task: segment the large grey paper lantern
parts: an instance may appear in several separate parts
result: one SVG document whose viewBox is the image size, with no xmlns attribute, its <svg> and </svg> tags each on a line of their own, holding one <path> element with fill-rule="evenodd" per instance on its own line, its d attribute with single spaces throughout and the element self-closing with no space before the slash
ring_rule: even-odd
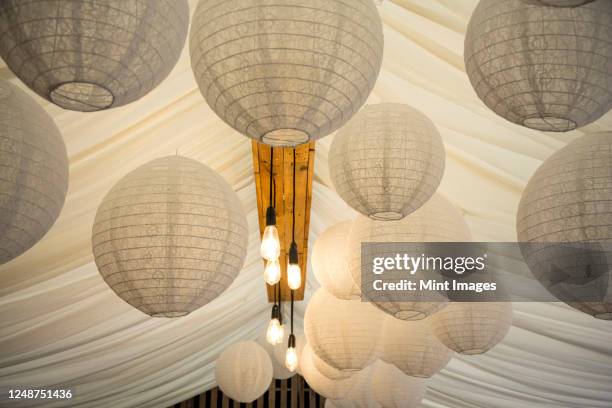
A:
<svg viewBox="0 0 612 408">
<path fill-rule="evenodd" d="M 439 242 L 471 242 L 471 233 L 461 213 L 447 200 L 439 194 L 434 194 L 431 199 L 415 212 L 400 220 L 394 221 L 378 221 L 360 215 L 354 222 L 349 237 L 348 253 L 350 254 L 349 263 L 351 274 L 355 282 L 362 290 L 362 295 L 386 313 L 403 320 L 419 320 L 431 315 L 445 306 L 448 300 L 445 293 L 421 292 L 401 293 L 401 301 L 397 298 L 397 294 L 374 290 L 372 282 L 380 277 L 371 273 L 365 275 L 368 280 L 362 283 L 362 243 L 366 242 L 377 243 L 385 243 L 408 242 L 416 243 Z M 377 256 L 395 256 L 397 248 L 389 244 L 387 253 L 379 252 L 383 249 L 378 249 Z M 414 278 L 433 278 L 417 271 Z M 387 271 L 386 276 L 396 273 L 402 274 L 406 271 Z"/>
<path fill-rule="evenodd" d="M 370 304 L 356 300 L 349 301 L 337 299 L 321 287 L 311 298 L 306 309 L 304 319 L 304 327 L 307 340 L 315 354 L 325 362 L 337 369 L 347 371 L 358 371 L 366 367 L 378 358 L 379 353 L 378 342 L 384 315 Z"/>
<path fill-rule="evenodd" d="M 337 298 L 345 300 L 360 299 L 360 288 L 355 284 L 350 272 L 348 261 L 348 238 L 352 225 L 352 221 L 344 221 L 328 228 L 318 236 L 313 246 L 312 261 L 312 267 L 315 277 L 321 286 Z"/>
<path fill-rule="evenodd" d="M 609 250 L 603 252 L 608 256 L 604 266 L 605 272 L 598 279 L 588 279 L 581 285 L 564 285 L 560 278 L 566 275 L 570 278 L 587 278 L 597 261 L 596 257 L 588 255 L 589 246 L 601 242 L 607 249 L 612 238 L 612 131 L 584 135 L 558 151 L 545 161 L 530 179 L 523 193 L 517 215 L 517 233 L 525 259 L 533 273 L 550 291 L 570 306 L 601 319 L 612 320 L 612 304 L 604 295 L 600 301 L 594 301 L 590 296 L 596 294 L 607 295 L 608 299 L 612 293 L 612 279 L 610 279 Z M 587 245 L 581 256 L 575 256 L 576 252 L 571 250 L 571 246 L 580 246 L 581 242 Z M 579 295 L 578 289 L 584 290 L 583 295 Z"/>
<path fill-rule="evenodd" d="M 248 403 L 252 402 L 264 394 L 268 389 L 273 378 L 273 367 L 268 353 L 259 345 L 255 342 L 251 341 L 244 341 L 232 345 L 225 349 L 216 361 L 214 370 L 216 382 L 223 393 L 235 401 L 243 403 Z"/>
<path fill-rule="evenodd" d="M 425 378 L 430 377 L 445 367 L 453 356 L 453 352 L 440 342 L 433 333 L 428 320 L 414 321 L 403 321 L 389 316 L 385 320 L 381 340 L 382 360 L 395 366 L 408 376 Z"/>
<path fill-rule="evenodd" d="M 177 62 L 185 42 L 189 21 L 189 11 L 187 0 L 103 0 L 89 1 L 67 0 L 3 0 L 0 4 L 0 26 L 7 27 L 0 32 L 0 55 L 14 74 L 40 96 L 65 109 L 88 112 L 106 109 L 124 105 L 141 98 L 165 79 Z"/>
<path fill-rule="evenodd" d="M 512 324 L 512 304 L 508 302 L 454 302 L 431 317 L 430 321 L 432 329 L 436 337 L 445 345 L 456 352 L 467 355 L 483 354 L 491 349 L 504 339 Z"/>
<path fill-rule="evenodd" d="M 205 99 L 222 120 L 242 134 L 268 144 L 278 146 L 294 146 L 326 136 L 344 124 L 366 101 L 378 76 L 383 54 L 383 41 L 382 26 L 375 4 L 370 0 L 309 0 L 306 8 L 303 0 L 283 0 L 279 2 L 264 0 L 200 0 L 193 17 L 190 38 L 191 63 L 196 80 Z"/>
<path fill-rule="evenodd" d="M 96 263 L 103 278 L 115 293 L 132 306 L 151 316 L 160 317 L 176 317 L 185 315 L 217 298 L 235 279 L 243 265 L 247 249 L 248 231 L 246 218 L 240 201 L 233 189 L 222 177 L 200 162 L 180 156 L 169 156 L 151 161 L 128 174 L 113 187 L 99 206 L 94 223 L 92 243 Z"/>
<path fill-rule="evenodd" d="M 65 146 L 60 133 L 52 118 L 31 98 L 22 90 L 6 81 L 0 80 L 0 264 L 8 262 L 26 251 L 39 241 L 48 231 L 57 219 L 65 201 L 68 185 L 68 160 Z"/>
<path fill-rule="evenodd" d="M 612 108 L 612 78 L 609 73 L 612 62 L 612 17 L 609 0 L 596 0 L 578 7 L 552 7 L 526 4 L 524 0 L 481 0 L 472 17 L 466 34 L 464 55 L 467 73 L 476 92 L 488 107 L 507 120 L 526 127 L 544 131 L 563 132 L 584 126 L 595 121 Z"/>
<path fill-rule="evenodd" d="M 329 154 L 329 166 L 331 179 L 337 192 L 349 206 L 366 216 L 379 220 L 398 220 L 413 212 L 429 200 L 440 184 L 445 169 L 445 149 L 440 135 L 432 121 L 419 111 L 407 105 L 387 104 L 367 105 L 335 135 Z"/>
</svg>

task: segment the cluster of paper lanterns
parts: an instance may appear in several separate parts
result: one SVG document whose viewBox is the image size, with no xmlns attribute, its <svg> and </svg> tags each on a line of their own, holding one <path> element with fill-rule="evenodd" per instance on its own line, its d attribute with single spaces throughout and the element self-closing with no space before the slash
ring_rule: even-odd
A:
<svg viewBox="0 0 612 408">
<path fill-rule="evenodd" d="M 566 132 L 592 123 L 612 108 L 612 82 L 609 78 L 612 61 L 612 17 L 609 0 L 481 0 L 474 12 L 466 34 L 464 55 L 467 73 L 476 93 L 491 110 L 511 122 L 533 129 L 556 132 Z"/>
</svg>

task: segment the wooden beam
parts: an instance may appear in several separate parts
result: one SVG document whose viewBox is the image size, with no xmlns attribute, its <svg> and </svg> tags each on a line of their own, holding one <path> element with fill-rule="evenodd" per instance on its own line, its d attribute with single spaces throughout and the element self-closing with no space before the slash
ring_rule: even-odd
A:
<svg viewBox="0 0 612 408">
<path fill-rule="evenodd" d="M 293 206 L 293 168 L 294 148 L 274 148 L 273 176 L 275 197 L 274 201 L 277 219 L 277 227 L 281 244 L 281 253 L 279 261 L 281 265 L 281 298 L 286 301 L 290 299 L 290 290 L 287 284 L 286 273 L 289 247 L 292 241 L 292 229 L 293 211 L 295 211 L 295 239 L 298 249 L 300 267 L 302 272 L 302 287 L 295 292 L 295 301 L 303 300 L 306 280 L 308 244 L 308 238 L 314 169 L 314 160 L 315 146 L 313 142 L 299 146 L 295 150 L 296 165 L 295 194 L 295 210 Z M 253 141 L 252 148 L 260 230 L 261 235 L 264 231 L 266 210 L 270 202 L 270 165 L 271 147 L 267 145 Z M 272 287 L 267 287 L 269 301 L 273 302 L 274 292 Z"/>
</svg>

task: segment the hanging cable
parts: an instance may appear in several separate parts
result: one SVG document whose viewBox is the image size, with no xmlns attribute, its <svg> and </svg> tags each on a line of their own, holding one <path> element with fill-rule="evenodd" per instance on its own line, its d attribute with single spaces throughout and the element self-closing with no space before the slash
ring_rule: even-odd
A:
<svg viewBox="0 0 612 408">
<path fill-rule="evenodd" d="M 295 241 L 295 236 L 296 196 L 296 151 L 294 148 L 293 153 L 293 189 L 292 220 L 292 241 L 289 252 L 289 259 L 287 269 L 287 279 L 288 285 L 291 290 L 296 290 L 300 288 L 302 279 L 299 263 L 297 245 Z"/>
</svg>

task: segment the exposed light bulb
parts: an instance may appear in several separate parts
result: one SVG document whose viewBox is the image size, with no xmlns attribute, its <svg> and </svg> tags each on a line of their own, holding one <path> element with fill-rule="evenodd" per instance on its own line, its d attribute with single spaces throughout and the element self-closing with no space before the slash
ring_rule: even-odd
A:
<svg viewBox="0 0 612 408">
<path fill-rule="evenodd" d="M 299 265 L 298 260 L 297 246 L 294 241 L 291 245 L 289 253 L 289 258 L 287 270 L 287 282 L 290 289 L 295 290 L 300 289 L 302 281 L 301 273 L 301 269 Z"/>
<path fill-rule="evenodd" d="M 269 261 L 276 259 L 280 256 L 280 242 L 279 238 L 278 231 L 275 225 L 269 225 L 265 227 L 264 233 L 262 239 L 260 253 L 263 258 Z"/>
<path fill-rule="evenodd" d="M 281 343 L 283 339 L 284 335 L 284 329 L 280 322 L 278 318 L 272 318 L 269 323 L 266 335 L 266 340 L 272 345 L 276 345 Z"/>
<path fill-rule="evenodd" d="M 285 365 L 288 370 L 292 372 L 295 372 L 298 367 L 298 356 L 295 347 L 288 347 L 286 352 Z"/>
<path fill-rule="evenodd" d="M 263 234 L 260 251 L 261 255 L 265 260 L 270 261 L 277 259 L 280 255 L 280 249 L 281 251 L 279 236 L 276 226 L 276 216 L 274 207 L 268 206 L 266 213 L 266 226 Z"/>
<path fill-rule="evenodd" d="M 278 259 L 273 259 L 275 260 L 268 261 L 265 267 L 264 272 L 264 279 L 267 284 L 272 286 L 276 284 L 280 281 L 281 277 L 281 267 Z"/>
<path fill-rule="evenodd" d="M 301 286 L 301 269 L 299 265 L 289 263 L 287 270 L 287 282 L 290 289 L 294 290 L 298 290 Z"/>
</svg>

